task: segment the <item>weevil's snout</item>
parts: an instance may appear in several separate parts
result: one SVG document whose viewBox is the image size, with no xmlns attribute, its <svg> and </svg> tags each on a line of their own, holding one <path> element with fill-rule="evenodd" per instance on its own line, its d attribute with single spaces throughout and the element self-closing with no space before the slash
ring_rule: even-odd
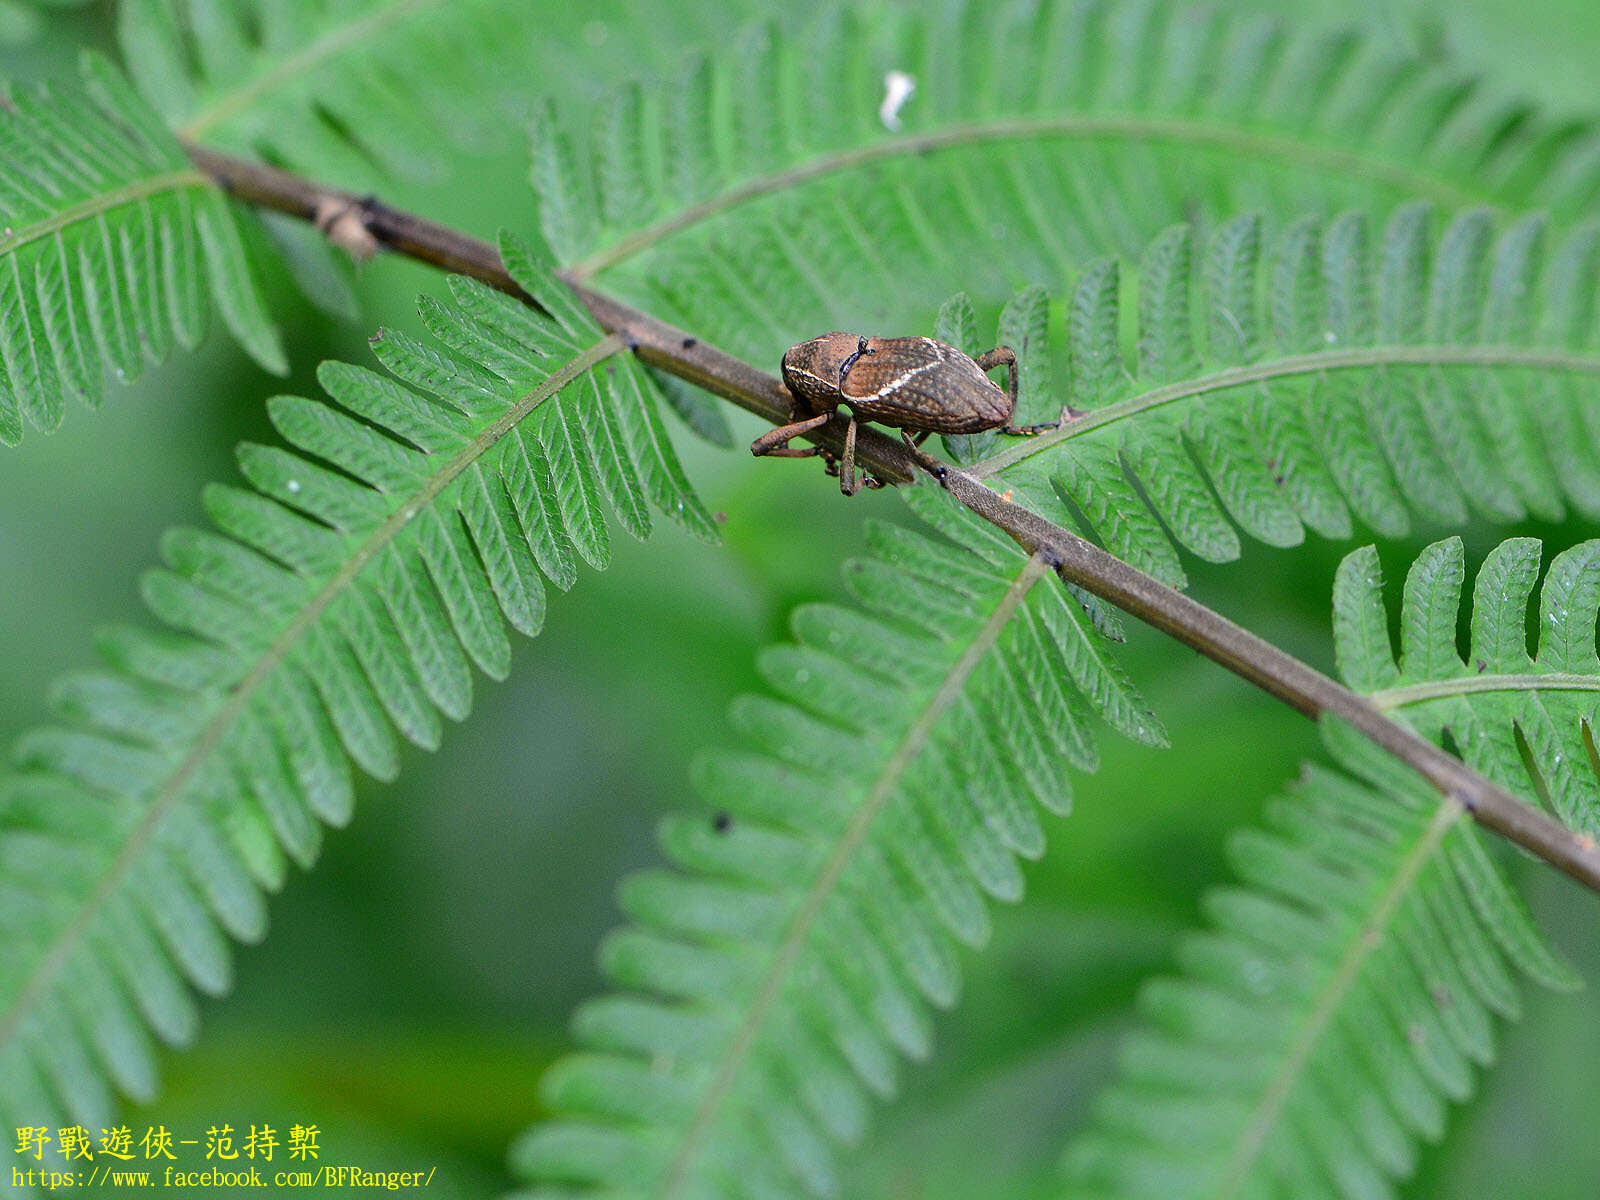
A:
<svg viewBox="0 0 1600 1200">
<path fill-rule="evenodd" d="M 812 402 L 825 402 L 830 407 L 837 405 L 844 373 L 849 365 L 860 353 L 862 338 L 858 334 L 836 331 L 794 345 L 785 354 L 782 361 L 782 372 L 785 383 L 794 394 Z"/>
</svg>

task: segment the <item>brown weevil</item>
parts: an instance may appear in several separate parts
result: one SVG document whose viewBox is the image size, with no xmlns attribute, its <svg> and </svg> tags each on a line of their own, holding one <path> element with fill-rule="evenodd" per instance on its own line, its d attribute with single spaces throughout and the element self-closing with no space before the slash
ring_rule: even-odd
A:
<svg viewBox="0 0 1600 1200">
<path fill-rule="evenodd" d="M 1061 421 L 1031 426 L 1010 425 L 1017 404 L 1019 375 L 1017 359 L 1011 348 L 1002 345 L 975 358 L 930 337 L 879 338 L 834 331 L 791 347 L 782 358 L 782 377 L 794 399 L 793 422 L 770 430 L 751 445 L 755 456 L 807 457 L 826 453 L 819 446 L 791 447 L 788 441 L 825 425 L 842 405 L 850 411 L 840 475 L 842 493 L 852 496 L 858 489 L 855 454 L 858 423 L 866 420 L 897 429 L 915 445 L 929 434 L 971 434 L 993 429 L 1011 435 L 1031 435 L 1059 427 Z M 1008 385 L 1003 389 L 985 374 L 997 366 L 1007 367 Z"/>
</svg>

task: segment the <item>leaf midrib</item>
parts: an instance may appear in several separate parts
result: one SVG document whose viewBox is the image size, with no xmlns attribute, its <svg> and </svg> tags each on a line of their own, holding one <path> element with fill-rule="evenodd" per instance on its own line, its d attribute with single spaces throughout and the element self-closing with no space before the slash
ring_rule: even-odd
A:
<svg viewBox="0 0 1600 1200">
<path fill-rule="evenodd" d="M 1464 367 L 1548 370 L 1600 375 L 1600 356 L 1559 350 L 1495 345 L 1424 344 L 1348 348 L 1293 355 L 1226 369 L 1163 385 L 1073 418 L 1058 429 L 1024 440 L 974 465 L 968 471 L 982 479 L 1070 440 L 1152 410 L 1221 391 L 1282 378 L 1337 371 L 1372 370 L 1387 367 Z"/>
<path fill-rule="evenodd" d="M 215 185 L 204 173 L 195 168 L 186 168 L 148 176 L 84 199 L 33 224 L 6 231 L 0 238 L 0 257 L 12 254 L 29 244 L 50 236 L 79 222 L 89 220 L 118 208 L 167 191 L 210 188 Z"/>
<path fill-rule="evenodd" d="M 898 157 L 910 157 L 933 151 L 1009 140 L 1022 141 L 1055 138 L 1120 138 L 1232 149 L 1320 168 L 1327 172 L 1382 181 L 1411 198 L 1430 198 L 1452 208 L 1495 201 L 1495 196 L 1377 156 L 1255 130 L 1176 119 L 1154 119 L 1131 114 L 1019 118 L 959 124 L 929 132 L 888 139 L 823 155 L 785 170 L 759 176 L 655 222 L 582 259 L 569 269 L 573 277 L 582 282 L 676 233 L 756 199 L 834 173 Z"/>
<path fill-rule="evenodd" d="M 1381 709 L 1389 710 L 1440 698 L 1498 692 L 1583 691 L 1600 693 L 1600 675 L 1560 673 L 1539 674 L 1533 673 L 1482 674 L 1458 678 L 1401 685 L 1371 693 L 1369 699 Z"/>
<path fill-rule="evenodd" d="M 1415 844 L 1399 864 L 1393 878 L 1375 902 L 1370 916 L 1356 929 L 1339 964 L 1316 997 L 1281 1066 L 1268 1083 L 1235 1142 L 1212 1200 L 1228 1200 L 1246 1179 L 1318 1043 L 1357 980 L 1368 958 L 1382 945 L 1386 927 L 1451 828 L 1465 815 L 1465 809 L 1453 797 L 1444 796 Z"/>
<path fill-rule="evenodd" d="M 26 1013 L 59 972 L 92 919 L 119 884 L 169 812 L 182 799 L 188 782 L 219 744 L 255 694 L 331 604 L 364 568 L 434 501 L 453 480 L 552 395 L 603 360 L 626 349 L 623 337 L 611 333 L 574 357 L 488 426 L 390 514 L 295 615 L 210 720 L 202 727 L 189 750 L 138 821 L 90 895 L 41 958 L 39 966 L 0 1017 L 0 1045 L 7 1044 Z"/>
<path fill-rule="evenodd" d="M 688 1182 L 690 1169 L 767 1016 L 772 1009 L 824 905 L 904 773 L 926 743 L 940 717 L 958 699 L 966 683 L 1034 584 L 1051 570 L 1037 554 L 1028 559 L 894 749 L 832 852 L 818 873 L 757 988 L 755 1000 L 732 1040 L 667 1172 L 661 1200 L 674 1200 Z"/>
<path fill-rule="evenodd" d="M 310 71 L 354 44 L 423 9 L 441 6 L 446 0 L 397 0 L 389 8 L 382 8 L 346 25 L 333 27 L 316 40 L 278 62 L 273 68 L 194 115 L 176 130 L 181 138 L 195 139 L 248 108 L 261 97 L 293 79 Z"/>
</svg>

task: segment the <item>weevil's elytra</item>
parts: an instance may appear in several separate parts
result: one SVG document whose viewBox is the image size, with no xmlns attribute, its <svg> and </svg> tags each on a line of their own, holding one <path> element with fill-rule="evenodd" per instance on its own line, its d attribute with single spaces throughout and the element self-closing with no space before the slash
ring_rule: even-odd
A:
<svg viewBox="0 0 1600 1200">
<path fill-rule="evenodd" d="M 857 490 L 854 457 L 857 425 L 864 420 L 914 433 L 917 444 L 930 433 L 970 434 L 992 429 L 1015 435 L 1027 435 L 1058 427 L 1060 422 L 1024 427 L 1010 425 L 1017 404 L 1018 370 L 1016 356 L 1009 347 L 999 347 L 975 358 L 930 337 L 877 338 L 835 331 L 791 347 L 782 360 L 782 378 L 795 399 L 793 422 L 768 432 L 752 444 L 752 454 L 801 458 L 822 453 L 819 447 L 790 448 L 788 441 L 823 426 L 841 405 L 850 411 L 841 475 L 841 490 L 848 496 Z M 985 372 L 998 366 L 1007 367 L 1009 385 L 1002 390 Z"/>
</svg>

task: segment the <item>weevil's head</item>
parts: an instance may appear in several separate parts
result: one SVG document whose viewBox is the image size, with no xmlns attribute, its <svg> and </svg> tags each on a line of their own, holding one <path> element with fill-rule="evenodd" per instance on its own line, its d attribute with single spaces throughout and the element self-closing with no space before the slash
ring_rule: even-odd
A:
<svg viewBox="0 0 1600 1200">
<path fill-rule="evenodd" d="M 785 383 L 800 403 L 813 413 L 833 410 L 840 402 L 840 391 L 845 374 L 864 348 L 866 339 L 857 334 L 836 331 L 800 343 L 787 350 L 782 361 L 782 374 Z"/>
</svg>

